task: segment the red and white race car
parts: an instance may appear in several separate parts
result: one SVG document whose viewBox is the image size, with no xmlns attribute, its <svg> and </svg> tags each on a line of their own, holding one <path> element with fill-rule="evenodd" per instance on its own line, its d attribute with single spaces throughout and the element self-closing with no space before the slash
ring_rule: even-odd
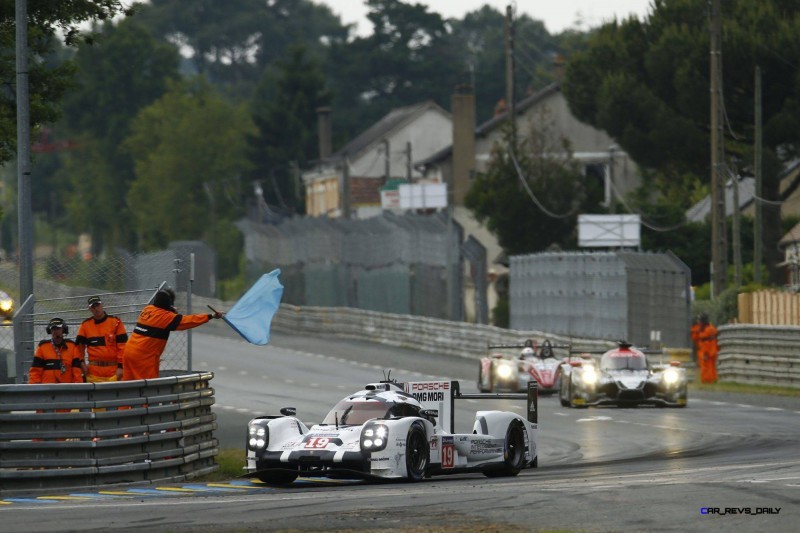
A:
<svg viewBox="0 0 800 533">
<path fill-rule="evenodd" d="M 526 391 L 528 381 L 535 380 L 538 384 L 539 393 L 554 393 L 558 391 L 561 382 L 560 375 L 562 364 L 566 361 L 566 357 L 556 357 L 556 350 L 569 350 L 570 345 L 554 345 L 547 339 L 540 344 L 531 339 L 523 344 L 493 345 L 488 346 L 489 355 L 480 360 L 478 383 L 478 389 L 482 392 L 515 391 Z"/>
</svg>

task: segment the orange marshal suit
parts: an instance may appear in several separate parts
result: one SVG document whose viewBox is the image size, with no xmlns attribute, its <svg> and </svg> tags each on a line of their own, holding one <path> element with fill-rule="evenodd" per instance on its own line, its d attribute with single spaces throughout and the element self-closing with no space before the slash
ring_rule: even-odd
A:
<svg viewBox="0 0 800 533">
<path fill-rule="evenodd" d="M 160 358 L 166 345 L 170 332 L 177 330 L 184 330 L 194 328 L 210 321 L 211 315 L 203 314 L 184 315 L 152 305 L 147 305 L 142 311 L 138 318 L 137 323 L 125 346 L 123 357 L 123 380 L 153 379 L 159 377 Z"/>
</svg>

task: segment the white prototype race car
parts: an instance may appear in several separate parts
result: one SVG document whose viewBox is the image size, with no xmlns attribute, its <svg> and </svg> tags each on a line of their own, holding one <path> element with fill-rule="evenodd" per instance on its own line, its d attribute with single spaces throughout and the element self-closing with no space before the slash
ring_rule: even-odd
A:
<svg viewBox="0 0 800 533">
<path fill-rule="evenodd" d="M 602 353 L 599 364 L 591 357 L 590 352 L 582 352 L 578 358 L 572 358 L 562 365 L 561 382 L 559 396 L 562 406 L 577 407 L 584 407 L 592 405 L 609 405 L 628 406 L 649 404 L 658 406 L 683 407 L 687 406 L 687 393 L 688 383 L 685 369 L 680 366 L 680 362 L 674 361 L 667 364 L 649 364 L 645 352 L 632 347 L 628 342 L 618 341 L 618 347 Z"/>
<path fill-rule="evenodd" d="M 335 405 L 321 423 L 308 427 L 296 415 L 294 407 L 282 408 L 279 416 L 263 416 L 252 419 L 248 424 L 246 472 L 266 483 L 276 485 L 291 484 L 298 476 L 338 478 L 402 479 L 418 481 L 428 476 L 453 473 L 480 472 L 489 477 L 515 476 L 524 468 L 537 466 L 538 401 L 536 383 L 530 382 L 526 393 L 486 394 L 461 394 L 458 381 L 435 381 L 400 383 L 388 380 L 366 385 L 364 389 L 347 396 Z M 455 403 L 456 399 L 515 399 L 527 401 L 527 418 L 507 411 L 478 411 L 470 433 L 453 433 Z"/>
<path fill-rule="evenodd" d="M 489 355 L 480 359 L 477 387 L 481 392 L 518 391 L 526 391 L 528 381 L 536 380 L 539 394 L 545 394 L 557 392 L 560 385 L 560 373 L 562 364 L 566 361 L 566 357 L 557 358 L 555 349 L 564 349 L 569 350 L 570 346 L 566 344 L 553 344 L 547 339 L 540 344 L 532 340 L 525 344 L 497 344 L 488 346 Z"/>
</svg>

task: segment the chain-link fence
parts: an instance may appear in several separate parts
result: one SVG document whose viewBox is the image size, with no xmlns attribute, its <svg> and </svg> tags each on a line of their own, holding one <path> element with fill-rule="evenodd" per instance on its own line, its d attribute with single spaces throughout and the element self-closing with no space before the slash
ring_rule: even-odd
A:
<svg viewBox="0 0 800 533">
<path fill-rule="evenodd" d="M 74 338 L 82 321 L 90 317 L 87 302 L 88 296 L 97 295 L 102 299 L 106 312 L 121 319 L 129 335 L 132 331 L 139 313 L 161 285 L 168 286 L 176 290 L 176 309 L 185 313 L 204 311 L 191 309 L 191 297 L 193 293 L 213 297 L 215 288 L 214 254 L 205 243 L 180 242 L 163 251 L 144 254 L 132 254 L 119 249 L 115 254 L 99 258 L 38 258 L 34 260 L 34 297 L 30 308 L 20 308 L 24 303 L 18 298 L 19 272 L 16 264 L 8 261 L 0 264 L 0 288 L 13 297 L 17 308 L 13 321 L 6 320 L 0 327 L 0 383 L 23 380 L 30 366 L 35 348 L 39 341 L 49 338 L 44 328 L 51 318 L 59 317 L 65 320 L 69 328 L 68 338 Z M 180 370 L 189 369 L 190 361 L 191 331 L 176 331 L 171 334 L 161 359 L 161 369 Z"/>
<path fill-rule="evenodd" d="M 280 267 L 282 281 L 285 287 L 283 302 L 296 305 L 331 307 L 346 307 L 400 314 L 408 314 L 456 320 L 462 319 L 462 228 L 445 215 L 396 215 L 387 212 L 380 216 L 364 220 L 349 220 L 321 218 L 295 218 L 271 226 L 247 220 L 239 225 L 244 234 L 248 281 L 253 281 L 265 271 Z"/>
<path fill-rule="evenodd" d="M 690 272 L 687 266 L 671 253 L 664 254 L 624 252 L 574 253 L 545 253 L 511 257 L 510 276 L 510 294 L 511 328 L 515 330 L 537 330 L 570 336 L 611 340 L 624 339 L 644 347 L 656 340 L 660 344 L 676 347 L 689 347 L 690 291 Z M 656 333 L 657 339 L 651 338 L 651 332 Z"/>
</svg>

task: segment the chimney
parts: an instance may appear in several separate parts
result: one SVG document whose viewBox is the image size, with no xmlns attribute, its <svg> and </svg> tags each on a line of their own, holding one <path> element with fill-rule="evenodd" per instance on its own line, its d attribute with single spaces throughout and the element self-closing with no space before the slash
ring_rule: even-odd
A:
<svg viewBox="0 0 800 533">
<path fill-rule="evenodd" d="M 325 159 L 330 156 L 331 152 L 332 140 L 331 117 L 330 119 L 331 107 L 320 107 L 316 109 L 318 120 L 319 157 L 319 160 Z"/>
<path fill-rule="evenodd" d="M 452 169 L 452 176 L 450 186 L 452 193 L 452 201 L 454 206 L 463 206 L 465 197 L 471 185 L 471 180 L 475 172 L 475 130 L 476 126 L 474 94 L 470 85 L 458 85 L 451 101 L 453 122 Z"/>
</svg>

